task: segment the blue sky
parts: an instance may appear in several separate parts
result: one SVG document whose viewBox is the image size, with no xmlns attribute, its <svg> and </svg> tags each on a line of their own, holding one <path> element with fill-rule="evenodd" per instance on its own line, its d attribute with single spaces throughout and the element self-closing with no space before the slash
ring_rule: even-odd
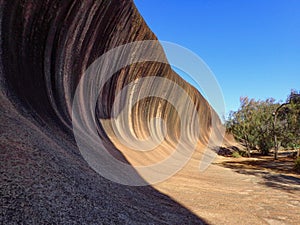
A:
<svg viewBox="0 0 300 225">
<path fill-rule="evenodd" d="M 291 89 L 300 90 L 300 0 L 188 0 L 184 1 L 168 0 L 134 0 L 135 4 L 149 26 L 157 36 L 159 40 L 174 42 L 191 50 L 201 57 L 211 69 L 215 75 L 222 89 L 224 95 L 227 113 L 231 110 L 238 110 L 240 95 L 262 100 L 272 96 L 277 100 L 285 100 Z"/>
</svg>

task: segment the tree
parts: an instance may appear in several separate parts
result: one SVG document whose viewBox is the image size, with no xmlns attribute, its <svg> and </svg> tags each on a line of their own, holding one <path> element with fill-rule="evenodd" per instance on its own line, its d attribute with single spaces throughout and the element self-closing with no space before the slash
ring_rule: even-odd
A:
<svg viewBox="0 0 300 225">
<path fill-rule="evenodd" d="M 251 99 L 247 97 L 240 97 L 240 108 L 235 112 L 231 112 L 229 118 L 226 122 L 227 131 L 233 134 L 235 138 L 243 144 L 244 144 L 250 157 L 250 149 L 259 149 L 263 155 L 269 154 L 270 149 L 275 148 L 275 159 L 277 159 L 278 150 L 280 145 L 288 147 L 300 148 L 300 92 L 293 90 L 290 94 L 286 102 L 282 104 L 277 103 L 272 97 L 264 101 Z M 298 156 L 300 151 L 298 150 Z"/>
<path fill-rule="evenodd" d="M 274 144 L 273 139 L 272 113 L 274 109 L 277 105 L 274 99 L 268 99 L 265 101 L 257 101 L 253 99 L 249 99 L 248 97 L 241 97 L 240 100 L 241 106 L 237 112 L 231 112 L 229 119 L 226 125 L 227 131 L 232 133 L 236 139 L 244 144 L 247 150 L 249 157 L 250 155 L 250 150 L 258 148 L 262 154 L 267 155 Z"/>
<path fill-rule="evenodd" d="M 287 132 L 288 134 L 288 142 L 293 148 L 298 149 L 298 153 L 297 155 L 299 158 L 300 144 L 300 91 L 292 90 L 287 100 L 289 103 L 289 110 L 287 118 L 288 126 Z"/>
<path fill-rule="evenodd" d="M 241 97 L 240 100 L 240 105 L 241 103 L 240 109 L 236 112 L 230 112 L 229 120 L 226 122 L 227 131 L 232 133 L 237 140 L 243 143 L 246 147 L 248 156 L 250 157 L 250 150 L 253 146 L 250 145 L 253 143 L 252 136 L 253 138 L 252 131 L 251 122 L 252 118 L 252 114 L 254 105 L 254 101 L 252 99 L 250 100 L 246 97 Z"/>
<path fill-rule="evenodd" d="M 255 138 L 255 143 L 258 147 L 263 155 L 268 155 L 270 150 L 274 145 L 273 135 L 274 129 L 272 121 L 272 114 L 274 110 L 278 105 L 278 103 L 275 103 L 275 99 L 271 98 L 264 101 L 258 101 L 256 110 L 254 114 L 255 116 L 253 121 L 254 125 L 255 133 L 257 135 Z"/>
</svg>

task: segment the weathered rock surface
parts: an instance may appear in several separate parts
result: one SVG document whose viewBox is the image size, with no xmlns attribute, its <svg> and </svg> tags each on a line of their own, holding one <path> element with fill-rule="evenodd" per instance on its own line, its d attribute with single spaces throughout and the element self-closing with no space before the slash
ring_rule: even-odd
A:
<svg viewBox="0 0 300 225">
<path fill-rule="evenodd" d="M 77 85 L 85 70 L 102 54 L 118 46 L 135 41 L 156 39 L 139 14 L 132 1 L 118 0 L 81 1 L 73 0 L 45 0 L 35 1 L 1 0 L 1 59 L 0 64 L 1 80 L 0 111 L 1 131 L 0 143 L 1 149 L 1 202 L 0 221 L 4 224 L 43 224 L 47 223 L 59 224 L 203 224 L 203 220 L 167 196 L 159 192 L 150 186 L 142 187 L 133 187 L 120 185 L 107 180 L 91 169 L 78 150 L 72 131 L 72 102 Z M 111 108 L 116 95 L 124 86 L 140 77 L 155 76 L 166 77 L 182 87 L 189 95 L 197 109 L 201 128 L 200 142 L 205 145 L 210 131 L 212 112 L 210 106 L 200 94 L 173 72 L 168 64 L 152 62 L 134 64 L 120 70 L 106 84 L 98 101 L 96 111 L 99 121 L 99 135 L 113 154 L 120 159 L 135 164 L 152 163 L 150 156 L 140 163 L 140 156 L 127 154 L 127 150 L 114 140 L 114 134 L 110 129 L 114 121 L 110 117 Z M 133 129 L 137 139 L 144 138 L 151 133 L 157 134 L 158 127 L 149 125 L 150 119 L 159 115 L 165 119 L 168 132 L 168 138 L 162 149 L 158 148 L 158 156 L 170 155 L 169 149 L 176 141 L 180 132 L 187 132 L 186 143 L 193 136 L 189 128 L 184 127 L 178 128 L 179 120 L 174 109 L 165 101 L 155 98 L 149 98 L 139 102 L 133 109 L 132 117 Z M 188 112 L 189 106 L 181 98 L 177 99 L 187 110 L 187 117 L 194 118 Z M 156 49 L 158 57 L 165 57 L 162 49 Z M 172 86 L 161 84 L 166 90 L 172 92 Z M 144 91 L 137 89 L 135 94 Z"/>
<path fill-rule="evenodd" d="M 0 0 L 0 30 L 1 34 L 0 45 L 0 158 L 0 224 L 7 224 L 204 224 L 208 222 L 214 224 L 299 224 L 299 176 L 285 175 L 263 170 L 232 170 L 215 165 L 200 173 L 199 164 L 211 133 L 212 118 L 216 115 L 202 96 L 173 72 L 167 63 L 150 62 L 136 63 L 121 69 L 106 83 L 99 96 L 95 109 L 88 110 L 89 102 L 80 98 L 78 104 L 82 110 L 80 114 L 85 122 L 92 122 L 86 115 L 94 110 L 97 123 L 97 131 L 107 150 L 119 160 L 132 165 L 150 165 L 167 157 L 172 153 L 181 134 L 186 147 L 195 140 L 193 124 L 200 127 L 201 132 L 196 150 L 188 164 L 178 173 L 166 181 L 151 186 L 133 187 L 112 182 L 96 173 L 84 159 L 77 145 L 72 127 L 72 106 L 76 88 L 85 71 L 97 58 L 115 47 L 135 41 L 156 40 L 155 36 L 147 26 L 130 0 L 38 0 Z M 128 84 L 136 82 L 137 78 L 144 78 L 149 76 L 165 78 L 180 86 L 192 100 L 190 104 L 180 95 L 172 99 L 185 111 L 185 117 L 179 117 L 179 112 L 168 102 L 159 98 L 150 97 L 133 104 L 134 99 L 153 87 L 148 83 L 144 86 L 134 85 L 125 92 L 125 97 L 118 100 L 118 93 Z M 132 151 L 123 142 L 133 144 L 141 150 L 159 142 L 163 134 L 162 126 L 150 120 L 156 117 L 164 118 L 167 136 L 153 151 L 146 152 Z M 163 81 L 154 89 L 156 94 L 175 93 L 175 86 Z M 149 45 L 146 52 L 165 62 L 166 58 L 160 46 Z M 122 111 L 115 117 L 111 114 L 114 100 Z M 147 183 L 147 178 L 136 172 L 136 178 Z M 198 114 L 190 114 L 193 104 L 197 108 Z M 120 58 L 115 61 L 107 64 L 107 68 L 113 67 Z M 146 144 L 140 141 L 150 136 L 152 139 Z M 182 120 L 187 122 L 180 126 Z"/>
</svg>

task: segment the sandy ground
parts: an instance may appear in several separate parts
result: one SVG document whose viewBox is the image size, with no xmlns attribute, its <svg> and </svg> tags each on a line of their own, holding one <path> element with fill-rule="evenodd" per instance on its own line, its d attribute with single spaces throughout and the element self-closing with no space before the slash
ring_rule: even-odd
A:
<svg viewBox="0 0 300 225">
<path fill-rule="evenodd" d="M 203 147 L 199 146 L 199 150 L 195 152 L 192 158 L 184 168 L 175 175 L 163 182 L 153 185 L 156 189 L 170 197 L 206 221 L 211 224 L 295 224 L 299 224 L 300 218 L 300 175 L 289 173 L 286 169 L 287 165 L 291 168 L 291 162 L 283 162 L 279 160 L 276 164 L 276 168 L 264 169 L 265 159 L 261 159 L 260 166 L 254 164 L 260 159 L 254 158 L 250 159 L 246 158 L 228 158 L 217 155 L 215 161 L 204 172 L 200 172 L 200 165 L 203 155 Z M 129 162 L 134 166 L 137 161 L 148 163 L 143 157 L 131 157 L 126 148 L 115 141 L 115 145 L 125 154 Z M 155 153 L 163 155 L 163 150 L 158 148 Z M 249 166 L 249 160 L 256 166 Z"/>
<path fill-rule="evenodd" d="M 199 164 L 202 158 L 202 154 L 196 153 L 188 164 L 179 173 L 162 183 L 153 186 L 154 188 L 163 194 L 170 197 L 182 206 L 201 218 L 211 224 L 299 224 L 300 218 L 300 175 L 282 173 L 271 170 L 236 167 L 226 168 L 222 163 L 234 160 L 231 158 L 217 157 L 217 160 L 204 172 L 199 172 Z M 27 137 L 23 137 L 21 132 L 15 132 L 18 128 L 19 123 L 24 127 L 24 121 L 16 120 L 17 116 L 13 114 L 13 110 L 10 110 L 9 116 L 2 120 L 15 125 L 8 128 L 2 134 L 3 143 L 8 140 L 5 136 L 6 133 L 12 137 L 12 132 L 20 139 L 20 143 L 25 141 Z M 98 183 L 94 181 L 99 176 L 94 176 L 88 175 L 85 179 L 91 178 L 95 184 L 90 190 L 94 190 L 90 198 L 103 198 L 104 191 L 103 186 L 106 179 L 101 179 Z M 38 176 L 35 176 L 38 181 L 44 188 L 43 192 L 48 196 L 49 200 L 39 199 L 38 204 L 45 204 L 45 202 L 54 201 L 49 193 L 57 193 L 60 189 L 54 186 L 48 190 L 50 186 L 42 182 Z M 143 195 L 143 201 L 148 201 L 149 203 L 142 202 L 146 208 L 153 204 L 151 198 L 153 191 L 146 187 L 144 188 L 134 189 L 126 188 L 133 192 L 139 203 L 140 201 L 136 193 L 137 190 L 151 194 Z M 70 179 L 70 174 L 66 173 L 66 178 L 60 170 L 58 178 L 53 175 L 57 182 L 51 180 L 51 184 L 60 184 L 64 187 L 69 187 L 67 180 L 64 184 L 62 179 Z M 39 160 L 46 160 L 52 163 L 50 167 L 49 171 L 54 168 L 63 168 L 62 164 L 49 161 L 49 156 L 45 157 L 37 155 Z M 111 203 L 112 197 L 124 192 L 124 187 L 116 186 L 114 195 L 111 189 L 109 191 L 111 195 L 107 195 Z M 39 146 L 43 142 L 38 142 L 39 138 L 34 138 L 33 127 L 27 131 L 33 132 L 30 135 L 30 140 L 36 140 L 31 145 Z M 49 170 L 45 168 L 46 162 L 41 164 L 43 169 L 35 170 L 34 174 L 38 174 Z M 85 186 L 87 185 L 81 181 L 76 181 L 78 187 L 84 186 L 82 191 L 86 193 Z M 83 176 L 87 175 L 74 169 L 77 175 L 74 175 L 74 183 L 78 176 Z M 75 199 L 73 195 L 77 193 L 73 191 L 69 193 L 68 199 Z M 160 215 L 152 209 L 148 208 L 153 216 Z M 17 156 L 21 158 L 28 162 L 23 165 L 29 165 L 29 158 Z M 111 204 L 119 205 L 119 200 L 114 199 Z M 20 150 L 18 154 L 28 154 L 31 152 L 25 152 Z M 75 159 L 75 163 L 81 156 L 76 154 Z M 241 162 L 246 159 L 235 159 L 236 162 Z M 15 192 L 23 195 L 27 196 L 26 192 Z M 127 206 L 133 203 L 125 201 Z M 22 166 L 19 166 L 22 171 L 26 172 Z M 156 201 L 158 207 L 162 202 Z M 22 208 L 21 206 L 16 205 L 20 211 Z M 5 190 L 14 190 L 12 187 Z M 115 217 L 107 213 L 106 217 L 110 216 Z M 50 147 L 47 143 L 45 149 Z M 17 152 L 15 149 L 11 154 Z M 18 182 L 19 186 L 24 184 Z M 144 219 L 149 218 L 147 214 Z M 121 210 L 125 209 L 120 205 Z M 6 106 L 6 111 L 10 108 Z M 54 145 L 53 149 L 58 149 Z M 97 184 L 102 185 L 97 188 Z M 65 214 L 69 215 L 68 210 Z M 65 202 L 65 199 L 59 203 Z M 26 180 L 22 178 L 22 182 Z M 106 203 L 103 207 L 107 207 Z M 83 207 L 79 207 L 81 211 Z M 137 212 L 133 211 L 133 215 Z M 32 215 L 36 215 L 35 211 Z M 108 183 L 111 186 L 115 185 Z M 23 208 L 26 209 L 26 204 Z M 33 162 L 40 162 L 35 160 Z"/>
<path fill-rule="evenodd" d="M 300 218 L 300 175 L 289 173 L 286 169 L 291 167 L 291 162 L 283 162 L 280 160 L 275 163 L 268 165 L 269 169 L 264 168 L 265 159 L 229 158 L 217 156 L 213 163 L 204 172 L 200 172 L 200 163 L 202 160 L 204 146 L 199 145 L 192 158 L 185 167 L 176 174 L 164 182 L 152 185 L 159 191 L 167 195 L 206 221 L 211 224 L 295 224 L 299 224 Z M 111 138 L 118 149 L 120 149 L 132 165 L 143 164 L 149 163 L 147 158 L 129 154 L 129 150 L 119 143 L 112 135 Z M 159 147 L 154 152 L 160 156 L 165 156 L 163 148 Z M 254 164 L 260 160 L 260 166 Z M 254 165 L 248 165 L 250 160 Z"/>
<path fill-rule="evenodd" d="M 0 56 L 0 181 L 0 224 L 167 224 L 203 224 L 206 220 L 212 224 L 299 224 L 300 218 L 299 177 L 266 170 L 254 170 L 245 168 L 233 169 L 216 164 L 212 165 L 204 172 L 200 173 L 199 166 L 202 155 L 195 155 L 188 165 L 177 174 L 164 182 L 153 186 L 133 187 L 115 183 L 104 178 L 91 169 L 80 153 L 71 132 L 71 124 L 73 100 L 76 85 L 81 77 L 90 77 L 82 74 L 97 57 L 118 46 L 135 41 L 156 40 L 156 37 L 148 27 L 131 1 L 57 1 L 21 1 L 1 1 L 1 34 L 5 34 L 1 40 Z M 190 86 L 171 69 L 161 47 L 151 43 L 145 50 L 146 55 L 140 55 L 138 50 L 143 48 L 131 49 L 132 56 L 141 58 L 137 61 L 124 51 L 119 52 L 112 60 L 107 59 L 99 71 L 113 71 L 114 61 L 123 62 L 122 56 L 131 58 L 132 66 L 121 69 L 106 83 L 103 94 L 99 96 L 96 108 L 91 108 L 94 90 L 91 86 L 93 82 L 87 82 L 88 92 L 83 88 L 78 96 L 79 114 L 90 130 L 94 121 L 92 114 L 96 113 L 99 119 L 112 119 L 110 112 L 114 102 L 125 112 L 112 116 L 117 129 L 125 141 L 134 143 L 136 139 L 145 138 L 151 133 L 154 139 L 147 144 L 151 146 L 161 140 L 165 130 L 163 124 L 149 118 L 163 117 L 166 121 L 169 139 L 165 139 L 154 154 L 148 156 L 133 154 L 120 147 L 116 148 L 106 139 L 111 133 L 97 130 L 113 153 L 121 151 L 132 165 L 151 163 L 163 159 L 172 153 L 170 146 L 176 145 L 180 134 L 183 134 L 184 150 L 191 150 L 187 146 L 198 140 L 198 135 L 194 133 L 196 126 L 201 126 L 201 143 L 206 143 L 214 116 L 208 103 L 196 89 Z M 163 82 L 140 85 L 133 85 L 126 95 L 128 99 L 120 98 L 116 101 L 119 91 L 129 83 L 150 76 L 168 78 Z M 137 96 L 152 97 L 136 104 Z M 136 149 L 142 150 L 149 147 L 144 144 Z M 194 110 L 195 105 L 200 116 L 200 122 Z M 123 176 L 129 175 L 124 170 L 120 170 Z M 178 94 L 182 88 L 186 94 Z M 70 131 L 62 125 L 69 125 Z M 29 106 L 25 111 L 24 102 Z M 168 101 L 172 99 L 176 105 Z M 105 166 L 111 164 L 104 162 Z"/>
<path fill-rule="evenodd" d="M 263 169 L 232 169 L 226 168 L 221 164 L 234 159 L 230 158 L 218 157 L 215 163 L 202 173 L 198 169 L 199 165 L 199 161 L 196 156 L 186 167 L 175 176 L 164 182 L 155 186 L 160 191 L 170 196 L 183 205 L 212 224 L 299 224 L 300 218 L 300 176 L 291 174 L 282 174 Z M 244 159 L 236 159 L 236 161 L 241 161 Z"/>
</svg>

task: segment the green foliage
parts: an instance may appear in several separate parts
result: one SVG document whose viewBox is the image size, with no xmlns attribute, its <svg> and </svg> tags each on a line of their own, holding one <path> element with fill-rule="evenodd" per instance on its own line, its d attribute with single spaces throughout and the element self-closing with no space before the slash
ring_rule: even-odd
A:
<svg viewBox="0 0 300 225">
<path fill-rule="evenodd" d="M 295 169 L 299 174 L 300 172 L 300 157 L 298 157 L 295 162 L 294 170 Z"/>
<path fill-rule="evenodd" d="M 232 157 L 234 158 L 238 158 L 243 157 L 239 154 L 240 153 L 236 151 L 232 153 Z"/>
<path fill-rule="evenodd" d="M 272 113 L 275 109 L 277 105 L 274 99 L 269 99 L 265 101 L 256 101 L 253 99 L 249 99 L 246 97 L 240 99 L 241 105 L 239 111 L 231 113 L 226 125 L 227 131 L 232 133 L 235 137 L 238 140 L 244 144 L 250 153 L 250 149 L 254 149 L 259 148 L 263 154 L 268 154 L 269 150 L 273 145 L 273 134 Z"/>
<path fill-rule="evenodd" d="M 275 134 L 277 139 L 277 143 L 281 143 L 285 147 L 300 146 L 300 92 L 292 91 L 288 98 L 286 103 L 282 104 L 277 103 L 274 99 L 271 98 L 264 101 L 256 100 L 245 97 L 240 97 L 240 106 L 239 110 L 235 112 L 231 112 L 226 124 L 227 131 L 232 133 L 236 139 L 245 145 L 250 154 L 250 149 L 258 149 L 266 156 L 271 148 L 275 147 Z"/>
<path fill-rule="evenodd" d="M 287 125 L 285 130 L 286 130 L 285 134 L 282 141 L 288 145 L 288 147 L 292 147 L 295 149 L 299 147 L 300 145 L 300 92 L 298 92 L 294 90 L 295 91 L 292 91 L 287 100 L 289 103 L 288 112 L 286 116 Z"/>
</svg>

